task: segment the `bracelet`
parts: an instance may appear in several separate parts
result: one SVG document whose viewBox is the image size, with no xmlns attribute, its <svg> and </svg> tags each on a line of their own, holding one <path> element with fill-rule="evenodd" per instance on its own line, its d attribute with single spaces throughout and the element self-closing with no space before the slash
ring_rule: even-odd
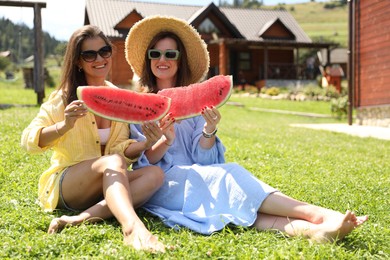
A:
<svg viewBox="0 0 390 260">
<path fill-rule="evenodd" d="M 62 136 L 59 132 L 57 126 L 57 122 L 55 125 L 55 129 L 56 133 L 60 136 Z"/>
<path fill-rule="evenodd" d="M 205 138 L 210 138 L 216 135 L 218 129 L 216 128 L 213 132 L 209 133 L 204 130 L 206 129 L 203 129 L 202 133 Z"/>
</svg>

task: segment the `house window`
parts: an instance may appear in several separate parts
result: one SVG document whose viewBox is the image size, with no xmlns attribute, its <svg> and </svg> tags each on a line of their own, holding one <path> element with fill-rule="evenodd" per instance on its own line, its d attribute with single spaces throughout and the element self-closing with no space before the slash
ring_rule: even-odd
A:
<svg viewBox="0 0 390 260">
<path fill-rule="evenodd" d="M 250 70 L 251 68 L 251 64 L 250 53 L 248 52 L 240 52 L 239 55 L 239 70 Z"/>
<path fill-rule="evenodd" d="M 206 18 L 199 26 L 198 28 L 197 28 L 200 33 L 211 34 L 211 33 L 215 33 L 219 34 L 220 32 L 219 30 L 209 18 Z"/>
</svg>

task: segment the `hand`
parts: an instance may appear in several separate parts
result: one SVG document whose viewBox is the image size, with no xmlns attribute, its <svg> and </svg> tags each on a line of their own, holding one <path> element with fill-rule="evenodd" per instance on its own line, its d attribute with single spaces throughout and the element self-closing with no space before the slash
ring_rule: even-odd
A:
<svg viewBox="0 0 390 260">
<path fill-rule="evenodd" d="M 78 119 L 83 117 L 87 115 L 88 110 L 86 106 L 82 100 L 74 100 L 76 101 L 72 101 L 69 105 L 67 105 L 64 111 L 65 123 L 65 128 L 69 130 L 70 129 L 74 127 L 75 123 Z"/>
<path fill-rule="evenodd" d="M 151 148 L 153 144 L 154 144 L 162 137 L 163 133 L 159 126 L 156 122 L 144 122 L 141 127 L 143 133 L 146 138 L 145 143 L 145 150 L 147 150 Z"/>
<path fill-rule="evenodd" d="M 220 121 L 221 119 L 221 115 L 217 109 L 213 106 L 209 107 L 207 107 L 203 108 L 201 113 L 206 122 L 204 126 L 206 132 L 210 133 L 214 131 L 217 127 L 217 125 Z"/>
<path fill-rule="evenodd" d="M 162 118 L 160 121 L 160 129 L 162 130 L 166 140 L 166 144 L 171 145 L 173 142 L 175 138 L 175 133 L 174 124 L 176 121 L 172 116 L 172 114 L 170 113 Z"/>
</svg>

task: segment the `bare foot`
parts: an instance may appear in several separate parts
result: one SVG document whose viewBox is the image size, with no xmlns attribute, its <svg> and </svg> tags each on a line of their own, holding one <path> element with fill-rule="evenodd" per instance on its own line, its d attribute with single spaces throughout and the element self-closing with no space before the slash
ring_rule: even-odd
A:
<svg viewBox="0 0 390 260">
<path fill-rule="evenodd" d="M 136 225 L 133 230 L 130 234 L 124 234 L 124 243 L 127 245 L 133 246 L 136 250 L 144 250 L 156 253 L 160 252 L 163 253 L 165 252 L 165 248 L 164 244 L 159 241 L 158 241 L 157 237 L 151 234 L 144 226 Z"/>
<path fill-rule="evenodd" d="M 311 211 L 314 213 L 312 217 L 308 219 L 307 220 L 315 224 L 320 224 L 325 222 L 328 220 L 333 220 L 338 217 L 339 218 L 343 217 L 344 215 L 341 213 L 337 211 L 330 209 L 318 207 L 320 209 Z"/>
<path fill-rule="evenodd" d="M 367 216 L 361 216 L 357 218 L 355 214 L 348 210 L 344 215 L 340 214 L 336 214 L 332 217 L 327 217 L 322 224 L 318 224 L 318 228 L 314 231 L 310 237 L 312 240 L 320 243 L 329 242 L 342 239 L 354 229 L 364 223 L 368 218 Z"/>
<path fill-rule="evenodd" d="M 48 229 L 47 233 L 51 234 L 56 233 L 62 230 L 66 225 L 70 225 L 72 226 L 76 225 L 80 223 L 81 222 L 77 220 L 77 216 L 68 216 L 64 215 L 59 218 L 54 218 L 51 222 Z"/>
<path fill-rule="evenodd" d="M 366 215 L 364 216 L 359 216 L 355 218 L 355 226 L 357 227 L 364 223 L 364 222 L 368 220 L 368 216 Z"/>
</svg>

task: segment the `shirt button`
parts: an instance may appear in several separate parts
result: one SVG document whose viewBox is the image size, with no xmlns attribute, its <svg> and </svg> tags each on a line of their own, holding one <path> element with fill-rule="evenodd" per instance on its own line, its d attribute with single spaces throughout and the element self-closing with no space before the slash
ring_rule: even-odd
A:
<svg viewBox="0 0 390 260">
<path fill-rule="evenodd" d="M 97 144 L 99 144 L 99 141 L 96 141 Z"/>
<path fill-rule="evenodd" d="M 92 122 L 92 124 L 95 124 L 95 122 Z"/>
</svg>

